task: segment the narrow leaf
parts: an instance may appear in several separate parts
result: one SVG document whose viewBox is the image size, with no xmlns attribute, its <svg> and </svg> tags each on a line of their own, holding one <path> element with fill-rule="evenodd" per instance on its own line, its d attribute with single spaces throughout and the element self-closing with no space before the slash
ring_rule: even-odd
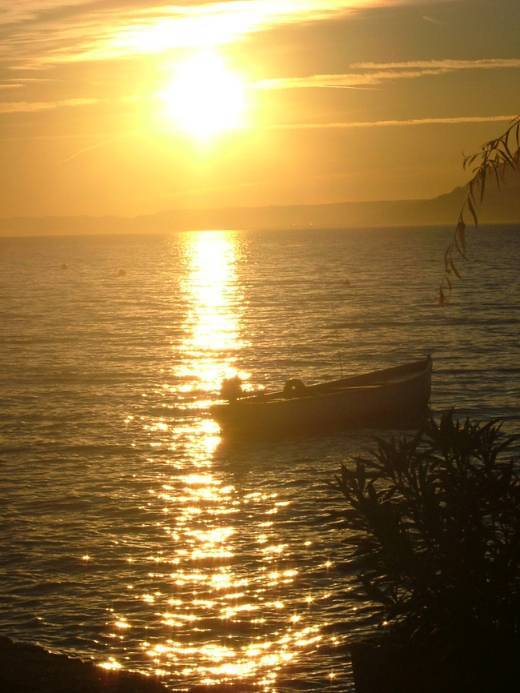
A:
<svg viewBox="0 0 520 693">
<path fill-rule="evenodd" d="M 461 220 L 457 225 L 456 230 L 456 237 L 459 241 L 462 249 L 462 255 L 465 255 L 466 248 L 465 239 L 465 233 L 466 227 L 465 222 Z"/>
<path fill-rule="evenodd" d="M 468 197 L 467 201 L 468 203 L 468 207 L 473 219 L 475 227 L 478 227 L 478 220 L 476 212 L 474 206 L 472 202 L 471 197 Z"/>
<path fill-rule="evenodd" d="M 454 263 L 452 259 L 450 259 L 450 266 L 456 276 L 460 279 L 462 278 Z"/>
<path fill-rule="evenodd" d="M 502 189 L 501 188 L 501 182 L 500 177 L 499 166 L 495 160 L 493 160 L 492 163 L 494 173 L 498 190 Z"/>
<path fill-rule="evenodd" d="M 450 243 L 446 249 L 444 255 L 444 260 L 445 270 L 448 274 L 449 272 L 449 263 L 451 255 L 452 247 Z"/>
<path fill-rule="evenodd" d="M 467 257 L 464 250 L 465 250 L 461 243 L 459 239 L 459 234 L 455 233 L 454 237 L 455 245 L 459 255 L 465 260 L 467 260 Z"/>
<path fill-rule="evenodd" d="M 474 187 L 476 180 L 474 177 L 470 182 L 469 185 L 469 197 L 470 201 L 474 203 L 475 202 L 474 191 Z"/>
<path fill-rule="evenodd" d="M 463 163 L 463 167 L 466 169 L 467 168 L 474 162 L 478 155 L 479 154 L 474 154 L 469 156 L 465 156 Z"/>
<path fill-rule="evenodd" d="M 515 162 L 510 153 L 506 143 L 504 141 L 503 144 L 503 148 L 498 150 L 499 153 L 505 162 L 507 164 L 513 168 L 513 169 L 517 167 L 516 166 Z"/>
<path fill-rule="evenodd" d="M 482 204 L 482 202 L 484 198 L 486 181 L 487 169 L 487 162 L 486 160 L 485 165 L 482 169 L 480 177 L 480 201 Z"/>
</svg>

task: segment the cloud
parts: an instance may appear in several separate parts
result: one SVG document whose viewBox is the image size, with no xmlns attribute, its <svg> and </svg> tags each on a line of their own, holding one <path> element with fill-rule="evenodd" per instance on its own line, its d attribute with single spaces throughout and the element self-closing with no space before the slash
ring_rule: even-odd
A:
<svg viewBox="0 0 520 693">
<path fill-rule="evenodd" d="M 512 121 L 517 115 L 496 115 L 494 116 L 465 116 L 411 119 L 393 120 L 363 121 L 350 121 L 322 123 L 301 123 L 278 125 L 274 125 L 269 129 L 347 129 L 370 128 L 402 127 L 411 126 L 440 125 L 476 124 L 483 123 L 506 122 Z"/>
<path fill-rule="evenodd" d="M 114 59 L 159 53 L 176 48 L 221 45 L 239 40 L 249 34 L 282 25 L 314 22 L 346 15 L 353 12 L 378 7 L 423 4 L 423 0 L 203 0 L 196 1 L 179 0 L 175 3 L 159 0 L 27 0 L 8 4 L 0 14 L 0 59 L 28 65 Z"/>
<path fill-rule="evenodd" d="M 17 113 L 23 113 L 45 111 L 52 110 L 64 107 L 75 107 L 95 104 L 99 100 L 90 98 L 74 98 L 48 102 L 30 102 L 26 101 L 10 102 L 6 102 L 0 103 L 0 114 Z"/>
<path fill-rule="evenodd" d="M 322 74 L 300 77 L 263 80 L 256 83 L 255 87 L 259 89 L 353 89 L 377 86 L 386 81 L 402 79 L 415 79 L 427 75 L 443 74 L 444 70 L 432 69 L 430 70 L 402 71 L 394 70 L 387 70 L 376 72 L 351 72 L 343 74 Z"/>
<path fill-rule="evenodd" d="M 371 62 L 352 63 L 351 67 L 355 69 L 378 70 L 390 70 L 401 69 L 406 70 L 411 69 L 413 70 L 420 69 L 450 71 L 474 69 L 475 70 L 506 69 L 516 69 L 520 68 L 520 58 L 503 59 L 501 58 L 487 58 L 483 59 L 463 60 L 450 59 L 394 62 L 379 63 Z"/>
<path fill-rule="evenodd" d="M 352 71 L 342 74 L 321 74 L 259 81 L 254 85 L 260 89 L 300 89 L 323 88 L 348 88 L 352 89 L 377 86 L 386 81 L 392 81 L 404 79 L 416 79 L 429 76 L 441 75 L 464 70 L 520 69 L 520 59 L 492 59 L 460 60 L 451 59 L 380 63 L 370 62 L 355 63 L 348 66 Z"/>
<path fill-rule="evenodd" d="M 430 16 L 425 15 L 425 16 L 422 17 L 423 20 L 429 23 L 431 23 L 437 25 L 443 25 L 444 23 L 442 21 Z"/>
</svg>

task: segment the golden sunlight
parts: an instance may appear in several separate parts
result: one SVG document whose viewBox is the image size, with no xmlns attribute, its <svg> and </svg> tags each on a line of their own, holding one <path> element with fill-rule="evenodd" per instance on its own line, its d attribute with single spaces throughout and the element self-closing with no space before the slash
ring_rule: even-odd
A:
<svg viewBox="0 0 520 693">
<path fill-rule="evenodd" d="M 222 57 L 213 51 L 205 51 L 194 54 L 176 66 L 173 78 L 160 95 L 164 104 L 166 117 L 178 128 L 199 141 L 208 141 L 225 132 L 240 128 L 245 123 L 246 97 L 245 86 L 238 74 L 228 68 Z"/>
<path fill-rule="evenodd" d="M 186 323 L 186 337 L 182 347 L 184 361 L 175 371 L 194 387 L 206 392 L 217 391 L 223 378 L 238 374 L 234 363 L 237 354 L 245 344 L 240 335 L 241 295 L 237 285 L 236 270 L 238 243 L 236 233 L 223 231 L 205 231 L 183 235 L 185 252 L 191 268 L 184 288 L 193 306 Z M 215 429 L 204 430 L 205 439 L 215 438 Z M 246 380 L 250 374 L 240 371 L 239 376 Z M 201 406 L 204 402 L 198 401 L 196 405 Z"/>
</svg>

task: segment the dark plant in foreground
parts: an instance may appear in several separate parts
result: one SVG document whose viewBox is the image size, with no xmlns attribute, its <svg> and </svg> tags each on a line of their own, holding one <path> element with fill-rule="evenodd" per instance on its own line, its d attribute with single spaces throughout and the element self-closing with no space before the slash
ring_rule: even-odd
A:
<svg viewBox="0 0 520 693">
<path fill-rule="evenodd" d="M 520 636 L 520 481 L 518 460 L 506 454 L 511 439 L 502 434 L 497 422 L 481 423 L 458 421 L 450 411 L 437 423 L 432 419 L 421 433 L 412 438 L 399 437 L 388 440 L 377 439 L 377 448 L 369 459 L 357 458 L 353 469 L 343 465 L 335 483 L 351 506 L 346 518 L 359 562 L 359 574 L 367 595 L 381 605 L 383 615 L 408 640 L 448 636 L 451 642 L 485 634 L 506 638 Z"/>
<path fill-rule="evenodd" d="M 439 304 L 444 305 L 447 301 L 451 292 L 454 277 L 461 278 L 456 262 L 459 258 L 467 261 L 466 252 L 465 234 L 468 221 L 478 227 L 478 209 L 484 198 L 488 183 L 491 179 L 499 189 L 505 175 L 510 170 L 518 172 L 520 168 L 520 116 L 516 116 L 502 134 L 484 144 L 478 153 L 464 157 L 464 168 L 471 170 L 472 176 L 465 187 L 465 194 L 453 235 L 444 253 L 444 275 L 439 290 Z"/>
</svg>

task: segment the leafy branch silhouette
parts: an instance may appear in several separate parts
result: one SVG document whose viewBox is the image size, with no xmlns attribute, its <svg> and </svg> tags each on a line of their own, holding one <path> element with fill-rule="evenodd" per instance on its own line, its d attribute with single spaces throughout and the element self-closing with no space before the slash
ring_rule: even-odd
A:
<svg viewBox="0 0 520 693">
<path fill-rule="evenodd" d="M 449 300 L 453 285 L 453 276 L 461 280 L 461 274 L 456 261 L 467 261 L 466 248 L 466 237 L 467 219 L 476 227 L 478 226 L 478 210 L 484 199 L 489 179 L 494 180 L 496 186 L 500 189 L 505 176 L 511 170 L 520 171 L 520 115 L 515 117 L 506 130 L 500 136 L 485 143 L 477 153 L 464 157 L 464 169 L 471 169 L 472 176 L 465 187 L 465 194 L 454 232 L 444 254 L 444 274 L 439 289 L 439 304 L 443 307 Z"/>
</svg>

